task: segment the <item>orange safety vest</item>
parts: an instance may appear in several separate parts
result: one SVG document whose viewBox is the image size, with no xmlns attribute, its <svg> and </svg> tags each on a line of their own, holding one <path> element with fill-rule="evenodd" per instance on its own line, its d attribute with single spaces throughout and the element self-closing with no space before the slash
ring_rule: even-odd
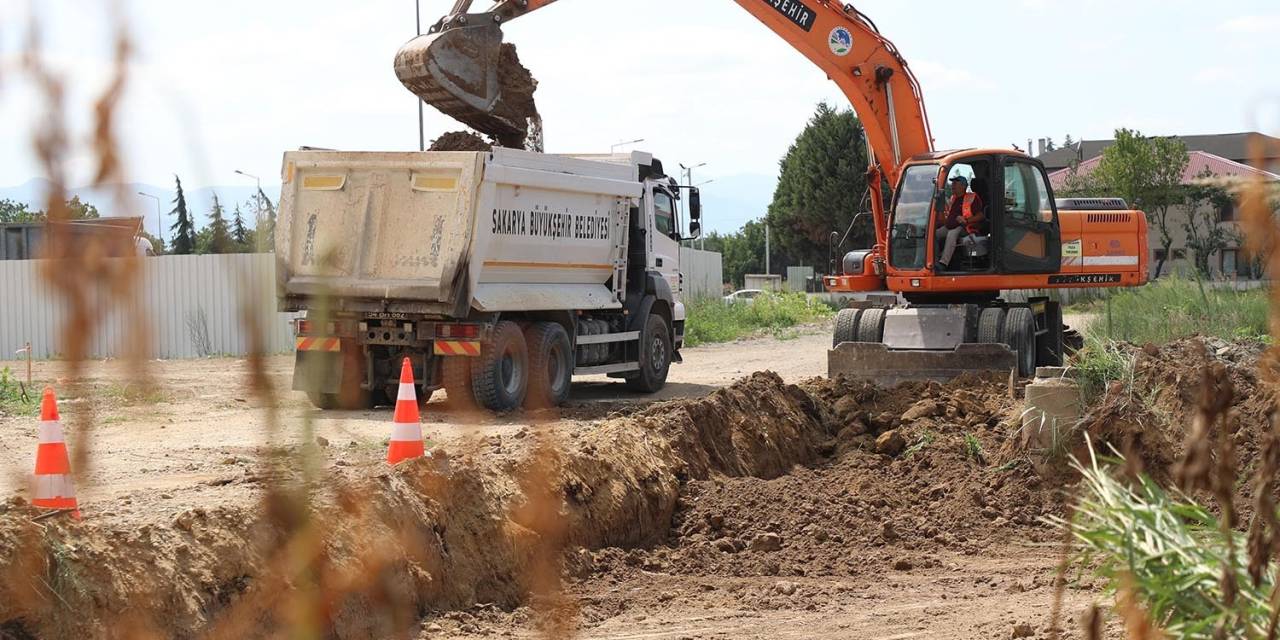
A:
<svg viewBox="0 0 1280 640">
<path fill-rule="evenodd" d="M 965 221 L 965 226 L 967 231 L 972 234 L 980 233 L 981 229 L 980 223 L 974 223 L 968 222 L 975 216 L 973 206 L 978 197 L 976 193 L 968 192 L 963 197 L 961 218 Z M 954 204 L 954 195 L 949 197 L 946 210 L 948 217 Z"/>
</svg>

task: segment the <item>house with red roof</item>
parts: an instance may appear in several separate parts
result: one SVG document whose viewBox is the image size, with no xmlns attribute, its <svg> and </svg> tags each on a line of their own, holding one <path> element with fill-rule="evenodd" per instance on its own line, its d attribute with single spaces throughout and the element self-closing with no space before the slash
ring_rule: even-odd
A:
<svg viewBox="0 0 1280 640">
<path fill-rule="evenodd" d="M 1227 185 L 1260 179 L 1280 186 L 1280 151 L 1280 139 L 1253 133 L 1178 137 L 1188 145 L 1189 163 L 1182 176 L 1183 185 L 1191 185 L 1211 174 L 1217 182 Z M 1230 241 L 1227 247 L 1210 258 L 1210 264 L 1215 276 L 1230 279 L 1249 279 L 1261 276 L 1244 256 L 1239 243 L 1242 238 L 1234 205 L 1227 203 L 1210 211 L 1202 208 L 1196 212 L 1208 216 L 1218 224 L 1230 227 Z M 1038 157 L 1050 172 L 1049 177 L 1054 189 L 1062 189 L 1074 170 L 1083 177 L 1093 171 L 1102 159 L 1102 153 L 1113 141 L 1082 141 L 1067 147 L 1045 153 Z M 1188 273 L 1192 268 L 1192 257 L 1186 244 L 1187 236 L 1184 226 L 1192 213 L 1186 205 L 1173 207 L 1169 214 L 1169 226 L 1174 242 L 1163 273 L 1181 272 Z M 1153 221 L 1149 235 L 1152 266 L 1164 257 L 1161 235 Z M 1233 156 L 1228 157 L 1214 153 L 1211 149 Z"/>
</svg>

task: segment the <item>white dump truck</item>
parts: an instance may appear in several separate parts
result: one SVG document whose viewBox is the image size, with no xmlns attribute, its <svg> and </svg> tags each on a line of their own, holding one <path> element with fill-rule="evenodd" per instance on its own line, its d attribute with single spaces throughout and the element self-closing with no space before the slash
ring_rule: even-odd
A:
<svg viewBox="0 0 1280 640">
<path fill-rule="evenodd" d="M 296 322 L 295 389 L 306 391 L 317 407 L 367 408 L 394 399 L 402 358 L 410 358 L 422 398 L 443 387 L 451 401 L 496 411 L 557 406 L 569 397 L 572 376 L 608 374 L 645 393 L 662 388 L 672 362 L 678 362 L 685 330 L 678 242 L 699 235 L 700 193 L 667 177 L 660 162 L 645 152 L 606 156 L 563 156 L 496 148 L 490 152 L 380 153 L 305 150 L 285 153 L 276 241 L 278 300 L 282 311 L 306 311 Z M 688 234 L 676 203 L 687 197 Z"/>
</svg>

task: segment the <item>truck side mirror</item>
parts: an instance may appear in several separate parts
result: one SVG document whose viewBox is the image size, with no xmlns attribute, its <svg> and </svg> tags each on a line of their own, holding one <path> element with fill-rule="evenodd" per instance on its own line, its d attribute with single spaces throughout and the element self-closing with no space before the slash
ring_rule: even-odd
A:
<svg viewBox="0 0 1280 640">
<path fill-rule="evenodd" d="M 701 224 L 697 221 L 691 221 L 689 225 L 689 237 L 685 238 L 690 240 L 699 238 L 701 234 Z"/>
<path fill-rule="evenodd" d="M 689 195 L 689 210 L 690 220 L 695 222 L 700 220 L 702 212 L 700 198 L 700 190 L 696 188 L 691 188 Z M 691 224 L 691 230 L 693 227 Z"/>
</svg>

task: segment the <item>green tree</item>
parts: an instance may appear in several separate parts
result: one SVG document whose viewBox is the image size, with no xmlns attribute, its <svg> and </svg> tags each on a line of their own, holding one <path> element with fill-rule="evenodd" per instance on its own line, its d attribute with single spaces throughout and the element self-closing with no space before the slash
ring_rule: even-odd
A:
<svg viewBox="0 0 1280 640">
<path fill-rule="evenodd" d="M 1187 188 L 1185 202 L 1188 215 L 1182 225 L 1186 235 L 1186 244 L 1191 253 L 1196 270 L 1204 278 L 1212 277 L 1210 262 L 1211 257 L 1230 246 L 1237 239 L 1229 226 L 1221 224 L 1221 213 L 1233 205 L 1233 197 L 1228 191 L 1215 183 L 1215 174 L 1207 169 Z"/>
<path fill-rule="evenodd" d="M 71 220 L 96 219 L 100 218 L 100 214 L 96 206 L 82 202 L 77 194 L 66 202 L 68 217 Z"/>
<path fill-rule="evenodd" d="M 0 200 L 0 223 L 24 223 L 37 222 L 42 220 L 44 216 L 43 212 L 30 210 L 27 204 L 8 199 Z"/>
<path fill-rule="evenodd" d="M 237 203 L 234 209 L 232 227 L 232 238 L 236 246 L 235 251 L 239 253 L 247 252 L 250 250 L 249 231 L 246 227 L 244 222 L 241 205 Z"/>
<path fill-rule="evenodd" d="M 794 262 L 822 267 L 827 265 L 831 232 L 847 230 L 867 191 L 866 172 L 868 161 L 862 126 L 851 110 L 838 110 L 824 102 L 818 105 L 814 115 L 780 162 L 780 176 L 766 220 L 773 234 L 771 241 Z M 866 232 L 864 226 L 855 230 L 860 236 L 849 238 L 853 246 L 868 246 L 873 240 L 869 237 L 859 237 Z M 779 269 L 785 264 L 774 263 Z M 759 230 L 763 238 L 763 225 Z"/>
<path fill-rule="evenodd" d="M 214 194 L 212 208 L 210 212 L 207 239 L 207 244 L 201 247 L 198 236 L 197 247 L 197 253 L 203 253 L 222 254 L 235 252 L 235 246 L 228 223 L 225 216 L 224 209 L 217 195 Z"/>
<path fill-rule="evenodd" d="M 176 216 L 176 222 L 171 226 L 172 236 L 172 254 L 179 255 L 188 255 L 194 253 L 196 248 L 196 233 L 193 222 L 187 208 L 184 192 L 179 177 L 175 175 L 176 189 L 176 195 L 174 201 L 175 207 L 170 213 Z"/>
<path fill-rule="evenodd" d="M 257 250 L 263 252 L 270 252 L 274 250 L 274 236 L 276 221 L 276 207 L 269 197 L 259 188 L 257 195 L 255 206 L 259 207 L 255 224 L 255 242 Z"/>
<path fill-rule="evenodd" d="M 1091 188 L 1103 191 L 1092 195 L 1109 195 L 1124 197 L 1130 205 L 1143 210 L 1157 229 L 1163 251 L 1153 273 L 1153 279 L 1161 275 L 1165 262 L 1173 250 L 1175 222 L 1170 215 L 1171 207 L 1184 203 L 1186 196 L 1182 182 L 1183 174 L 1190 160 L 1185 143 L 1173 137 L 1147 138 L 1139 132 L 1127 129 L 1120 129 L 1115 132 L 1115 143 L 1106 149 L 1091 177 Z"/>
</svg>

